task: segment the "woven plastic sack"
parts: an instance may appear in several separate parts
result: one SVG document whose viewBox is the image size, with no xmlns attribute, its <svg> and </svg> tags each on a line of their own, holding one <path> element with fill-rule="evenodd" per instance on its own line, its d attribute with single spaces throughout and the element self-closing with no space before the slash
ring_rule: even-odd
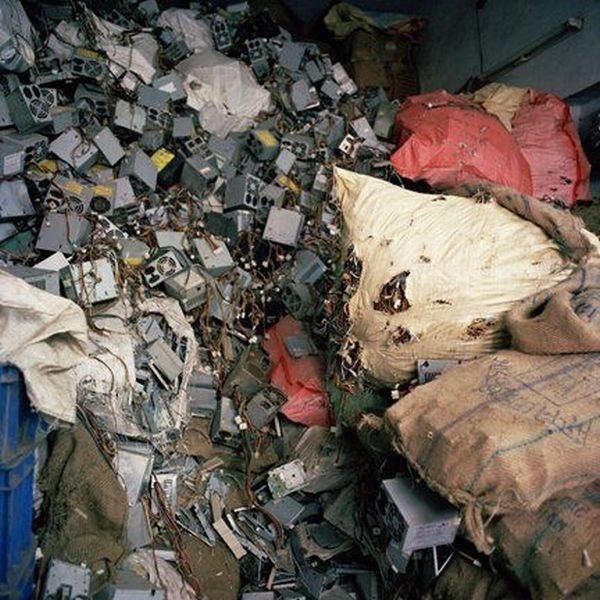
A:
<svg viewBox="0 0 600 600">
<path fill-rule="evenodd" d="M 583 150 L 576 126 L 571 117 L 568 104 L 555 95 L 534 90 L 529 90 L 512 121 L 512 134 L 530 167 L 533 187 L 533 195 L 540 198 L 557 199 L 561 200 L 568 206 L 572 206 L 577 200 L 589 197 L 590 192 L 589 185 L 590 165 Z"/>
<path fill-rule="evenodd" d="M 402 176 L 415 180 L 424 180 L 433 187 L 443 189 L 474 180 L 486 180 L 509 186 L 530 195 L 533 189 L 530 168 L 516 141 L 498 119 L 464 96 L 454 96 L 444 91 L 438 91 L 408 98 L 397 113 L 395 141 L 398 147 L 391 157 L 392 164 Z"/>
<path fill-rule="evenodd" d="M 347 341 L 359 343 L 362 366 L 379 380 L 388 383 L 405 382 L 413 376 L 418 359 L 474 358 L 508 345 L 505 317 L 507 311 L 521 300 L 567 279 L 575 265 L 541 227 L 566 233 L 575 218 L 533 198 L 517 196 L 512 206 L 536 214 L 540 204 L 540 227 L 501 205 L 514 199 L 509 195 L 483 204 L 475 199 L 448 195 L 440 196 L 412 192 L 371 177 L 336 169 L 335 180 L 343 215 L 348 252 L 352 248 L 362 265 L 359 285 L 348 305 L 351 328 Z M 396 295 L 391 305 L 384 298 Z"/>
</svg>

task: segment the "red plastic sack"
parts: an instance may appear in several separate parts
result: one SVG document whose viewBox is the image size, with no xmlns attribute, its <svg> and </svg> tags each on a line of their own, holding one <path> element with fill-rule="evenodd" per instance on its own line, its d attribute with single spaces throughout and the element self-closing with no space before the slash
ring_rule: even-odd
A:
<svg viewBox="0 0 600 600">
<path fill-rule="evenodd" d="M 576 127 L 571 117 L 568 105 L 555 95 L 529 89 L 512 121 L 512 134 L 529 164 L 533 183 L 533 195 L 539 198 L 558 198 L 571 207 L 578 199 L 589 197 L 589 183 L 590 165 L 584 153 Z"/>
<path fill-rule="evenodd" d="M 302 329 L 299 323 L 291 316 L 287 316 L 268 330 L 264 345 L 273 365 L 270 375 L 270 383 L 282 392 L 288 399 L 280 411 L 289 419 L 307 426 L 315 426 L 329 427 L 332 423 L 332 412 L 329 397 L 325 386 L 323 364 L 322 360 L 316 356 L 307 356 L 299 358 L 292 358 L 287 351 L 284 341 L 286 337 L 302 333 Z"/>
<path fill-rule="evenodd" d="M 530 195 L 533 190 L 530 168 L 516 141 L 496 117 L 487 113 L 475 103 L 461 96 L 454 96 L 443 90 L 408 98 L 401 107 L 396 117 L 396 142 L 399 146 L 390 159 L 401 176 L 416 180 L 424 180 L 434 187 L 447 188 L 476 179 L 488 180 L 512 187 Z"/>
</svg>

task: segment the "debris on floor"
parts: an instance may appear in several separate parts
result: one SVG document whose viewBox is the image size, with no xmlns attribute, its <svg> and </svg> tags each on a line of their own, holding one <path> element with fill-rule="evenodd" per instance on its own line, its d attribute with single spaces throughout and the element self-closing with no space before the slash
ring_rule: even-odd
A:
<svg viewBox="0 0 600 600">
<path fill-rule="evenodd" d="M 523 597 L 553 598 L 594 589 L 598 575 L 597 436 L 598 327 L 600 242 L 568 211 L 525 194 L 542 188 L 522 143 L 533 152 L 525 121 L 498 109 L 498 87 L 470 100 L 439 93 L 397 102 L 417 80 L 404 85 L 385 65 L 410 52 L 403 44 L 423 28 L 423 20 L 394 15 L 389 29 L 342 2 L 325 18 L 340 37 L 350 35 L 352 71 L 313 42 L 296 39 L 265 12 L 251 12 L 247 3 L 191 2 L 164 10 L 155 1 L 26 3 L 7 0 L 0 12 L 0 411 L 0 534 L 10 541 L 0 553 L 0 598 L 86 599 L 291 600 L 469 597 L 476 583 L 493 594 L 523 588 Z M 476 164 L 457 175 L 435 161 L 413 170 L 401 162 L 421 133 L 408 124 L 410 114 L 425 127 L 445 123 L 444 137 L 489 127 L 500 157 L 515 151 L 512 164 L 489 178 Z M 563 184 L 573 202 L 585 193 L 586 173 Z M 363 48 L 389 49 L 373 75 Z M 530 90 L 524 111 L 535 112 L 539 96 Z M 560 111 L 551 96 L 542 96 L 547 110 Z M 432 123 L 429 114 L 435 99 L 443 99 Z M 558 557 L 568 547 L 569 562 Z"/>
</svg>

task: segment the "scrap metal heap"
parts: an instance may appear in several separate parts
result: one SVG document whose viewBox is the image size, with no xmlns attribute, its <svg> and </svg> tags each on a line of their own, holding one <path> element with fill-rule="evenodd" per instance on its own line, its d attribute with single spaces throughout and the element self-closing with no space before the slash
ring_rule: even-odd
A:
<svg viewBox="0 0 600 600">
<path fill-rule="evenodd" d="M 394 106 L 378 88 L 361 94 L 347 73 L 315 44 L 296 41 L 264 13 L 250 16 L 244 3 L 211 12 L 203 1 L 175 14 L 167 27 L 154 1 L 122 2 L 118 10 L 77 3 L 53 6 L 38 3 L 38 19 L 45 25 L 41 48 L 31 70 L 0 76 L 0 253 L 4 269 L 53 294 L 61 294 L 82 305 L 88 317 L 96 370 L 82 367 L 78 402 L 80 415 L 125 485 L 129 507 L 129 550 L 152 547 L 173 559 L 199 599 L 202 595 L 202 574 L 192 568 L 183 540 L 189 534 L 211 548 L 224 542 L 240 564 L 243 597 L 250 600 L 317 598 L 380 598 L 406 568 L 412 553 L 439 560 L 433 547 L 452 543 L 458 523 L 454 509 L 433 505 L 424 523 L 409 511 L 415 492 L 393 477 L 395 466 L 373 454 L 379 474 L 342 429 L 340 405 L 329 401 L 327 380 L 346 393 L 357 393 L 358 371 L 351 348 L 340 348 L 347 326 L 342 308 L 361 270 L 351 252 L 340 266 L 340 217 L 330 188 L 333 163 L 400 183 L 388 161 Z M 215 66 L 215 85 L 200 80 L 193 61 L 204 56 L 197 33 L 185 35 L 187 23 L 209 35 L 203 42 L 213 57 L 227 56 L 247 64 L 272 102 L 245 122 L 228 122 L 234 109 L 213 99 L 230 91 L 249 101 L 256 90 L 239 88 L 223 66 Z M 55 574 L 72 566 L 53 560 L 45 588 L 52 594 L 66 577 L 79 577 L 89 589 L 90 576 Z M 438 538 L 415 535 L 412 528 L 440 522 Z M 144 588 L 127 573 L 129 588 L 119 578 L 113 590 Z M 100 386 L 109 371 L 117 381 Z M 378 500 L 380 479 L 387 474 Z"/>
</svg>

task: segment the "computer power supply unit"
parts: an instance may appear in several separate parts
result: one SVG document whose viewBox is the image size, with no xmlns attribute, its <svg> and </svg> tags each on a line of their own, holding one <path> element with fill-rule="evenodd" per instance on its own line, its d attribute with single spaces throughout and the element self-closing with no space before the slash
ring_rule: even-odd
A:
<svg viewBox="0 0 600 600">
<path fill-rule="evenodd" d="M 74 97 L 75 105 L 81 110 L 86 110 L 97 118 L 100 119 L 107 117 L 111 114 L 108 100 L 102 88 L 90 83 L 80 83 L 75 91 Z"/>
<path fill-rule="evenodd" d="M 261 188 L 263 184 L 262 180 L 255 176 L 250 174 L 236 176 L 228 181 L 225 196 L 224 209 L 246 208 L 257 209 L 259 202 Z"/>
<path fill-rule="evenodd" d="M 144 188 L 152 190 L 156 188 L 158 173 L 156 166 L 148 155 L 142 149 L 138 149 L 131 152 L 120 162 L 119 177 L 128 176 L 134 180 Z"/>
<path fill-rule="evenodd" d="M 216 50 L 222 52 L 228 49 L 232 46 L 233 42 L 227 21 L 222 17 L 218 15 L 215 15 L 212 20 L 211 25 L 211 30 Z"/>
<path fill-rule="evenodd" d="M 234 262 L 225 242 L 216 238 L 210 236 L 203 238 L 198 238 L 193 241 L 196 254 L 204 271 L 213 277 L 217 277 L 234 268 Z"/>
<path fill-rule="evenodd" d="M 143 275 L 147 285 L 152 288 L 158 286 L 166 280 L 178 274 L 183 271 L 188 267 L 188 263 L 180 252 L 172 248 L 168 248 L 157 256 L 151 258 L 144 268 Z"/>
<path fill-rule="evenodd" d="M 146 124 L 146 111 L 140 106 L 139 106 L 120 99 L 116 102 L 113 122 L 115 126 L 131 131 L 141 135 Z"/>
<path fill-rule="evenodd" d="M 263 239 L 288 246 L 295 247 L 300 239 L 304 222 L 304 215 L 297 211 L 272 206 L 269 212 L 263 235 Z"/>
<path fill-rule="evenodd" d="M 26 183 L 20 179 L 0 181 L 0 222 L 11 221 L 19 221 L 35 216 L 36 212 L 30 198 Z"/>
<path fill-rule="evenodd" d="M 199 307 L 206 301 L 206 278 L 198 266 L 192 264 L 192 266 L 178 274 L 164 281 L 164 287 L 167 294 L 172 297 L 178 300 L 183 310 L 187 312 Z"/>
<path fill-rule="evenodd" d="M 36 244 L 36 249 L 54 252 L 61 252 L 64 254 L 71 254 L 76 248 L 80 248 L 86 244 L 89 238 L 92 228 L 91 224 L 88 220 L 81 216 L 71 212 L 67 214 L 55 212 L 51 212 L 46 215 L 41 224 Z"/>
<path fill-rule="evenodd" d="M 61 212 L 69 212 L 82 215 L 89 211 L 92 195 L 92 190 L 90 186 L 74 179 L 59 174 L 52 180 L 44 201 L 47 208 Z"/>
<path fill-rule="evenodd" d="M 22 279 L 32 286 L 57 296 L 60 296 L 60 282 L 59 273 L 55 271 L 29 267 L 21 265 L 10 265 L 2 268 L 2 269 L 14 276 Z"/>
<path fill-rule="evenodd" d="M 20 85 L 7 96 L 7 102 L 15 125 L 19 132 L 30 132 L 42 129 L 51 124 L 52 120 L 51 109 L 57 105 L 58 101 L 57 91 L 52 88 L 43 88 L 35 84 L 28 84 L 26 85 Z"/>
<path fill-rule="evenodd" d="M 260 161 L 266 161 L 275 159 L 277 156 L 279 148 L 279 141 L 271 131 L 267 129 L 255 129 L 250 132 L 247 141 L 247 148 L 256 159 Z"/>
<path fill-rule="evenodd" d="M 7 177 L 23 172 L 25 165 L 25 153 L 22 148 L 9 142 L 4 142 L 0 142 L 0 176 Z"/>
<path fill-rule="evenodd" d="M 74 128 L 69 128 L 54 140 L 50 144 L 49 148 L 52 153 L 75 169 L 82 171 L 89 169 L 96 161 L 98 157 L 99 151 L 94 143 L 84 138 L 78 130 Z"/>
<path fill-rule="evenodd" d="M 108 127 L 101 127 L 98 131 L 93 133 L 92 138 L 93 141 L 100 151 L 104 159 L 110 166 L 114 166 L 116 164 L 124 157 L 125 153 L 118 138 L 114 134 Z"/>
<path fill-rule="evenodd" d="M 111 300 L 118 297 L 120 290 L 116 282 L 115 276 L 111 262 L 105 258 L 96 260 L 72 264 L 61 273 L 61 277 L 66 296 L 75 302 L 85 306 Z"/>
<path fill-rule="evenodd" d="M 384 480 L 381 485 L 381 497 L 380 502 L 383 506 L 383 519 L 391 538 L 398 543 L 403 553 L 411 553 L 418 550 L 444 545 L 452 544 L 456 536 L 460 522 L 459 511 L 446 500 L 433 492 L 423 484 L 418 484 L 408 477 L 395 477 L 397 478 Z"/>
<path fill-rule="evenodd" d="M 79 47 L 74 50 L 70 66 L 71 72 L 74 77 L 87 78 L 97 80 L 101 80 L 107 73 L 107 64 L 105 58 L 99 53 L 88 48 Z"/>
<path fill-rule="evenodd" d="M 195 154 L 186 159 L 181 174 L 181 184 L 192 193 L 199 195 L 203 193 L 209 184 L 216 180 L 219 174 L 218 170 L 210 163 L 197 154 Z"/>
<path fill-rule="evenodd" d="M 48 154 L 48 138 L 43 135 L 35 133 L 29 134 L 22 134 L 12 131 L 13 132 L 2 133 L 1 137 L 2 141 L 14 146 L 21 148 L 24 152 L 24 161 L 26 165 L 30 163 L 42 160 Z"/>
</svg>

